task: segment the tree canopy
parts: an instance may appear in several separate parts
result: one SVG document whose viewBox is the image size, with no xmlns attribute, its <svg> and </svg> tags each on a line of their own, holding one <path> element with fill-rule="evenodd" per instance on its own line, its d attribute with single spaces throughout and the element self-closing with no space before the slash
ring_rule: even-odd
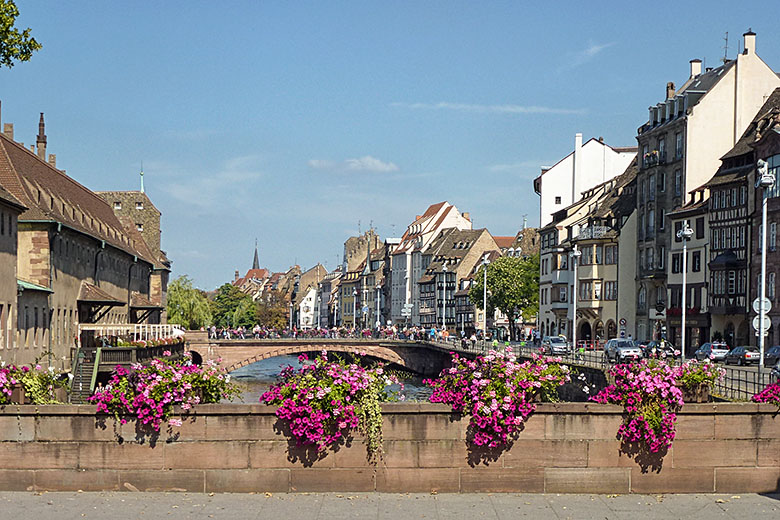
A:
<svg viewBox="0 0 780 520">
<path fill-rule="evenodd" d="M 208 300 L 202 292 L 194 287 L 190 278 L 184 275 L 170 282 L 168 286 L 167 306 L 168 322 L 180 324 L 191 330 L 209 325 L 211 321 L 211 311 Z"/>
<path fill-rule="evenodd" d="M 27 61 L 31 59 L 33 52 L 42 48 L 41 44 L 31 37 L 30 33 L 31 29 L 27 28 L 21 31 L 14 27 L 19 12 L 14 0 L 0 0 L 0 68 L 4 67 L 9 68 L 13 67 L 15 61 Z"/>
<path fill-rule="evenodd" d="M 256 321 L 255 310 L 255 306 L 251 296 L 241 291 L 240 289 L 229 283 L 225 283 L 217 289 L 216 294 L 211 302 L 211 309 L 213 317 L 213 324 L 220 328 L 252 327 Z"/>
<path fill-rule="evenodd" d="M 488 310 L 496 308 L 506 315 L 510 324 L 510 333 L 512 338 L 516 339 L 514 323 L 516 317 L 521 315 L 527 318 L 537 315 L 538 309 L 539 271 L 539 254 L 527 258 L 509 257 L 501 257 L 487 266 Z M 475 277 L 475 282 L 470 289 L 469 296 L 472 303 L 480 308 L 484 308 L 483 295 L 484 271 L 485 267 L 481 266 Z"/>
</svg>

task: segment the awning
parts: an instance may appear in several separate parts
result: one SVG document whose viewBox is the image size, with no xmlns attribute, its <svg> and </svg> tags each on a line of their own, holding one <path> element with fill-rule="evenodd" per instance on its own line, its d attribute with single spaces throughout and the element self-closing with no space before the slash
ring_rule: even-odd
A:
<svg viewBox="0 0 780 520">
<path fill-rule="evenodd" d="M 153 310 L 158 310 L 163 308 L 163 307 L 152 302 L 148 299 L 139 293 L 133 292 L 130 299 L 130 309 Z"/>
<path fill-rule="evenodd" d="M 79 294 L 78 302 L 92 305 L 109 306 L 120 306 L 125 305 L 125 302 L 114 297 L 102 290 L 96 286 L 85 281 L 82 282 Z"/>
<path fill-rule="evenodd" d="M 39 291 L 44 292 L 53 293 L 54 291 L 46 287 L 19 279 L 17 279 L 17 290 L 20 292 L 27 290 Z"/>
</svg>

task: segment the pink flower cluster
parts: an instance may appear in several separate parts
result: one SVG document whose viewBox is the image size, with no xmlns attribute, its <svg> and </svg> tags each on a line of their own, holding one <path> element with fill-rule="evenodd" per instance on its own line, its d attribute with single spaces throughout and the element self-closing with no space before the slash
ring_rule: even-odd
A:
<svg viewBox="0 0 780 520">
<path fill-rule="evenodd" d="M 232 398 L 238 391 L 230 382 L 230 377 L 212 361 L 201 367 L 193 364 L 188 360 L 184 362 L 154 359 L 149 366 L 135 365 L 129 370 L 117 366 L 107 386 L 97 390 L 89 401 L 96 404 L 97 412 L 112 413 L 124 425 L 130 417 L 136 419 L 140 425 L 159 431 L 163 422 L 167 421 L 170 426 L 181 426 L 181 420 L 171 418 L 174 405 L 180 405 L 185 412 L 200 402 L 209 403 L 219 402 L 223 398 Z"/>
<path fill-rule="evenodd" d="M 752 396 L 752 401 L 759 403 L 769 403 L 780 407 L 780 381 L 778 381 L 769 385 L 760 392 Z"/>
<path fill-rule="evenodd" d="M 570 369 L 560 363 L 560 358 L 544 358 L 535 355 L 531 361 L 519 362 L 510 352 L 504 353 L 490 351 L 485 357 L 479 356 L 473 361 L 453 354 L 452 367 L 443 371 L 438 379 L 424 381 L 434 389 L 429 401 L 451 405 L 453 410 L 470 416 L 468 440 L 477 446 L 504 447 L 518 433 L 522 425 L 535 409 L 533 402 L 537 397 L 556 400 L 558 386 L 570 381 Z"/>
<path fill-rule="evenodd" d="M 12 365 L 7 367 L 6 366 L 0 367 L 0 404 L 6 404 L 10 402 L 13 387 L 19 384 L 19 381 L 16 377 L 17 368 Z"/>
<path fill-rule="evenodd" d="M 291 433 L 298 445 L 315 445 L 320 452 L 343 440 L 355 429 L 365 430 L 365 425 L 361 425 L 362 407 L 370 393 L 386 399 L 385 388 L 388 384 L 399 382 L 396 377 L 386 374 L 381 364 L 373 368 L 365 368 L 356 363 L 348 363 L 342 360 L 328 361 L 327 352 L 323 351 L 310 365 L 305 363 L 309 360 L 304 353 L 299 358 L 302 367 L 297 370 L 290 366 L 285 367 L 280 374 L 279 381 L 260 397 L 260 401 L 270 405 L 279 405 L 275 415 L 288 423 Z"/>
<path fill-rule="evenodd" d="M 624 421 L 618 430 L 617 437 L 625 442 L 642 444 L 652 453 L 658 453 L 671 447 L 675 434 L 676 414 L 683 405 L 682 392 L 676 383 L 680 370 L 655 360 L 644 360 L 639 363 L 617 365 L 610 369 L 610 374 L 614 379 L 614 384 L 608 386 L 591 399 L 596 402 L 622 405 L 626 411 Z"/>
</svg>

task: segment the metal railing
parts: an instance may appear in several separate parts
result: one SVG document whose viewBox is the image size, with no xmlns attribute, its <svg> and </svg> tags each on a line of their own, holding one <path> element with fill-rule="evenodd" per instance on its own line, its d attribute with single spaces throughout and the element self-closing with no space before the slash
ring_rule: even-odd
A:
<svg viewBox="0 0 780 520">
<path fill-rule="evenodd" d="M 156 340 L 169 337 L 173 335 L 175 329 L 182 330 L 180 326 L 173 324 L 143 324 L 79 324 L 78 329 L 78 337 L 82 338 L 82 332 L 91 332 L 93 336 L 116 337 L 129 338 L 133 340 Z"/>
<path fill-rule="evenodd" d="M 712 394 L 727 400 L 742 401 L 750 400 L 752 396 L 760 392 L 769 385 L 777 381 L 777 376 L 772 374 L 771 369 L 767 368 L 763 370 L 749 368 L 727 367 L 725 377 L 721 380 L 716 382 L 711 390 Z"/>
</svg>

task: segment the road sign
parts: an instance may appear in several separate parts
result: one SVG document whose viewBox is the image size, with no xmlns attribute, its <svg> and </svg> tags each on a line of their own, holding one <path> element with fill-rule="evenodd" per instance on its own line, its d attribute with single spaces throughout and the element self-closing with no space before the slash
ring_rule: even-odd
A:
<svg viewBox="0 0 780 520">
<path fill-rule="evenodd" d="M 620 326 L 626 327 L 627 322 L 625 318 L 621 318 L 619 321 Z"/>
<path fill-rule="evenodd" d="M 404 316 L 411 316 L 412 312 L 411 308 L 406 308 L 406 307 L 401 310 L 401 315 Z"/>
<path fill-rule="evenodd" d="M 753 302 L 752 305 L 754 312 L 759 313 L 761 312 L 760 306 L 761 300 L 760 298 L 756 298 Z M 764 312 L 770 312 L 772 305 L 769 299 L 765 297 L 764 302 L 763 308 Z"/>
<path fill-rule="evenodd" d="M 771 326 L 771 320 L 767 315 L 763 315 L 763 330 L 768 330 Z M 761 321 L 760 320 L 760 316 L 755 316 L 752 322 L 752 325 L 755 330 L 760 330 Z"/>
</svg>

